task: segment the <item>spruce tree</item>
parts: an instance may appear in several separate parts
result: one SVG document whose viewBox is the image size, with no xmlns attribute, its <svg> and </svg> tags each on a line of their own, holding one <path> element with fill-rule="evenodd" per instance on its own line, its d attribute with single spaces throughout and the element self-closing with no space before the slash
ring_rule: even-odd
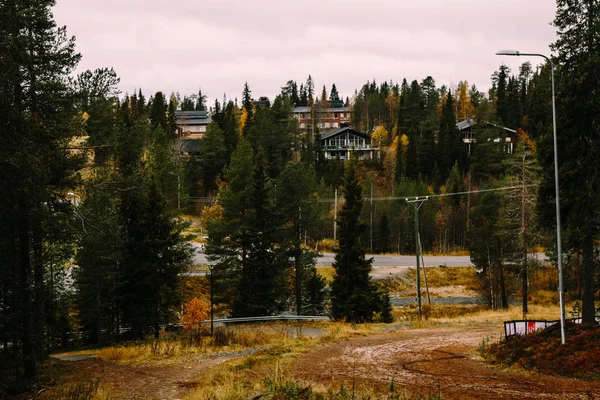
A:
<svg viewBox="0 0 600 400">
<path fill-rule="evenodd" d="M 366 226 L 360 220 L 362 205 L 362 188 L 359 181 L 357 161 L 353 157 L 346 164 L 343 187 L 344 205 L 339 213 L 338 228 L 339 245 L 335 251 L 335 260 L 333 266 L 336 272 L 332 285 L 332 314 L 334 318 L 351 322 L 364 322 L 371 321 L 374 313 L 379 309 L 379 301 L 376 288 L 370 277 L 372 259 L 367 260 L 359 239 Z"/>
<path fill-rule="evenodd" d="M 314 170 L 299 163 L 288 163 L 278 179 L 276 197 L 277 205 L 281 218 L 278 240 L 280 244 L 294 260 L 294 290 L 296 305 L 296 310 L 299 316 L 303 308 L 303 302 L 307 295 L 303 290 L 307 284 L 311 287 L 312 294 L 308 295 L 310 304 L 322 306 L 319 302 L 323 298 L 319 294 L 318 283 L 312 274 L 316 261 L 302 245 L 303 241 L 303 234 L 317 217 L 317 211 L 314 200 L 314 193 L 316 185 L 316 180 Z M 306 282 L 313 279 L 312 284 Z"/>
<path fill-rule="evenodd" d="M 256 154 L 252 175 L 250 196 L 247 200 L 250 206 L 249 212 L 245 217 L 249 228 L 248 249 L 244 267 L 240 274 L 236 297 L 232 305 L 232 313 L 233 317 L 271 315 L 282 310 L 283 305 L 282 301 L 285 296 L 284 273 L 288 266 L 288 259 L 282 249 L 276 246 L 277 218 L 277 213 L 274 209 L 265 171 L 262 151 Z"/>
<path fill-rule="evenodd" d="M 152 100 L 150 108 L 149 117 L 151 124 L 152 128 L 159 126 L 166 132 L 169 132 L 169 128 L 167 118 L 167 104 L 166 99 L 163 93 L 159 91 L 154 96 Z"/>
<path fill-rule="evenodd" d="M 76 128 L 81 128 L 81 120 L 76 117 L 74 106 L 76 101 L 72 91 L 66 84 L 81 56 L 75 52 L 75 40 L 66 35 L 66 28 L 57 28 L 50 9 L 56 4 L 53 0 L 0 1 L 0 108 L 3 114 L 0 123 L 0 185 L 3 189 L 0 204 L 1 235 L 0 240 L 0 291 L 7 295 L 8 303 L 2 306 L 2 313 L 8 312 L 10 316 L 7 328 L 11 335 L 13 364 L 12 369 L 20 379 L 23 369 L 25 378 L 35 378 L 38 363 L 46 355 L 46 272 L 49 267 L 48 251 L 55 242 L 67 242 L 71 239 L 56 237 L 50 230 L 56 220 L 72 214 L 74 210 L 64 198 L 65 194 L 77 184 L 77 172 L 83 164 L 84 158 L 67 150 Z"/>
<path fill-rule="evenodd" d="M 593 0 L 557 0 L 557 9 L 554 23 L 559 37 L 552 47 L 558 53 L 557 96 L 557 123 L 560 178 L 562 221 L 566 228 L 567 247 L 581 252 L 582 315 L 584 323 L 594 323 L 594 301 L 595 259 L 594 250 L 599 231 L 600 173 L 598 167 L 600 160 L 600 105 L 598 99 L 598 88 L 600 84 L 600 2 Z M 547 224 L 552 224 L 550 215 L 554 198 L 553 159 L 551 133 L 549 129 L 543 134 L 539 144 L 540 162 L 544 172 L 540 193 L 542 209 L 548 210 L 543 215 Z"/>
<path fill-rule="evenodd" d="M 197 111 L 206 111 L 206 104 L 207 96 L 203 94 L 201 88 L 200 88 L 197 95 L 195 109 Z"/>
<path fill-rule="evenodd" d="M 329 97 L 330 102 L 331 101 L 339 101 L 340 99 L 338 91 L 336 87 L 335 83 L 333 83 L 332 86 Z"/>
</svg>

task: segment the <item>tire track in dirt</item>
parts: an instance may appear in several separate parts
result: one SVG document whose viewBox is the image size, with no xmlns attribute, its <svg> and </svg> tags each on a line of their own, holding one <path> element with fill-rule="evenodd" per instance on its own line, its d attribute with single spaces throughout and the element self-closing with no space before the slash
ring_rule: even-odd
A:
<svg viewBox="0 0 600 400">
<path fill-rule="evenodd" d="M 126 363 L 92 358 L 75 362 L 80 380 L 90 381 L 97 377 L 99 378 L 103 389 L 113 395 L 129 400 L 143 399 L 174 400 L 182 398 L 189 390 L 202 384 L 201 379 L 211 368 L 236 358 L 252 354 L 267 347 L 263 346 L 235 352 L 218 353 L 205 356 L 201 356 L 179 361 L 173 364 L 166 364 L 154 363 L 142 364 Z"/>
<path fill-rule="evenodd" d="M 383 392 L 387 391 L 392 380 L 396 388 L 400 388 L 410 394 L 437 393 L 438 387 L 444 399 L 589 399 L 588 392 L 596 398 L 600 395 L 600 383 L 556 377 L 505 372 L 487 365 L 476 357 L 476 348 L 484 337 L 499 337 L 502 328 L 496 326 L 456 326 L 439 328 L 407 330 L 371 336 L 355 338 L 321 346 L 303 357 L 293 366 L 292 372 L 297 378 L 338 386 L 370 387 Z"/>
</svg>

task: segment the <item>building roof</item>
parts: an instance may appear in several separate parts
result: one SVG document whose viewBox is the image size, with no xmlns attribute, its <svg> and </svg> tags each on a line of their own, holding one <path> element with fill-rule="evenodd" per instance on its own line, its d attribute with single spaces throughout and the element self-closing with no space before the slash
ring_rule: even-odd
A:
<svg viewBox="0 0 600 400">
<path fill-rule="evenodd" d="M 205 119 L 210 118 L 207 111 L 175 111 L 175 115 L 177 119 Z"/>
<path fill-rule="evenodd" d="M 327 139 L 334 136 L 347 132 L 364 138 L 369 140 L 370 136 L 364 133 L 359 132 L 351 128 L 346 126 L 347 127 L 342 127 L 337 129 L 326 132 L 321 136 L 321 140 Z"/>
<path fill-rule="evenodd" d="M 205 125 L 209 124 L 212 120 L 207 111 L 175 111 L 176 121 L 176 125 L 189 125 L 193 124 L 200 125 Z"/>
<path fill-rule="evenodd" d="M 472 126 L 477 124 L 478 123 L 474 120 L 470 118 L 465 119 L 467 120 L 460 121 L 456 123 L 456 125 L 457 129 L 461 131 L 471 127 Z"/>
<path fill-rule="evenodd" d="M 473 119 L 467 118 L 466 120 L 460 121 L 456 123 L 456 125 L 457 129 L 461 131 L 469 128 L 477 124 L 477 121 Z M 484 120 L 484 124 L 487 125 L 495 127 L 511 133 L 516 133 L 516 130 L 511 129 L 507 127 L 501 126 Z"/>
<path fill-rule="evenodd" d="M 353 111 L 349 107 L 345 107 L 341 106 L 343 107 L 331 107 L 324 110 L 324 112 L 349 112 Z M 311 111 L 311 107 L 305 106 L 295 106 L 292 112 L 295 113 L 307 113 Z"/>
</svg>

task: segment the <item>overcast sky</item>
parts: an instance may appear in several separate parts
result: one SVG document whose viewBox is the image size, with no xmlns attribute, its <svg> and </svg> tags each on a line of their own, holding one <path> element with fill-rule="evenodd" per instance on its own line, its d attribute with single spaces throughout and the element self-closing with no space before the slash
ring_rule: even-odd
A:
<svg viewBox="0 0 600 400">
<path fill-rule="evenodd" d="M 523 57 L 502 57 L 493 55 L 499 49 L 515 49 L 524 52 L 550 53 L 549 44 L 557 39 L 552 23 L 556 3 L 551 0 L 217 0 L 57 0 L 53 15 L 59 26 L 66 25 L 69 34 L 77 37 L 77 49 L 83 56 L 78 70 L 113 67 L 121 79 L 120 89 L 124 93 L 140 88 L 148 96 L 159 90 L 167 93 L 178 92 L 182 95 L 196 93 L 200 86 L 211 104 L 216 97 L 240 98 L 246 80 L 255 98 L 265 95 L 272 99 L 290 78 L 302 84 L 311 73 L 318 93 L 325 83 L 328 93 L 333 82 L 343 97 L 350 96 L 368 80 L 401 82 L 403 78 L 420 81 L 431 74 L 438 87 L 444 84 L 453 88 L 463 79 L 485 91 L 490 85 L 490 75 L 504 62 L 516 74 L 521 63 L 528 60 Z M 543 60 L 529 59 L 535 66 Z"/>
</svg>

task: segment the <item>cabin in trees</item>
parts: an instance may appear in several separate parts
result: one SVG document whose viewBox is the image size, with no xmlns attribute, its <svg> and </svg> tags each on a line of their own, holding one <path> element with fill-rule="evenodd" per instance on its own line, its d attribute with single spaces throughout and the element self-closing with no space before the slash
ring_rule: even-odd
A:
<svg viewBox="0 0 600 400">
<path fill-rule="evenodd" d="M 376 150 L 371 147 L 371 140 L 369 135 L 364 133 L 359 132 L 347 126 L 332 130 L 324 133 L 320 139 L 321 149 L 323 151 L 325 159 L 337 159 L 348 160 L 353 150 L 359 159 L 370 159 L 374 158 Z"/>
<path fill-rule="evenodd" d="M 495 143 L 504 143 L 503 148 L 506 153 L 512 153 L 514 149 L 514 144 L 516 140 L 516 130 L 512 129 L 485 121 L 477 128 L 482 129 L 485 129 L 494 133 L 487 138 L 487 142 L 492 141 Z M 467 118 L 468 119 L 455 123 L 457 128 L 463 135 L 463 141 L 468 147 L 469 155 L 471 151 L 471 145 L 477 142 L 475 135 L 477 127 L 477 121 L 473 119 Z"/>
<path fill-rule="evenodd" d="M 178 137 L 183 138 L 202 138 L 206 130 L 208 125 L 211 121 L 211 117 L 209 116 L 207 111 L 176 111 L 175 114 L 176 118 L 177 132 Z"/>
<path fill-rule="evenodd" d="M 297 119 L 301 129 L 305 129 L 310 126 L 314 119 L 315 127 L 322 129 L 340 128 L 345 124 L 349 124 L 351 121 L 352 111 L 349 106 L 344 106 L 344 102 L 341 100 L 330 101 L 329 107 L 325 108 L 310 107 L 304 106 L 298 106 L 293 109 L 293 117 Z"/>
</svg>

